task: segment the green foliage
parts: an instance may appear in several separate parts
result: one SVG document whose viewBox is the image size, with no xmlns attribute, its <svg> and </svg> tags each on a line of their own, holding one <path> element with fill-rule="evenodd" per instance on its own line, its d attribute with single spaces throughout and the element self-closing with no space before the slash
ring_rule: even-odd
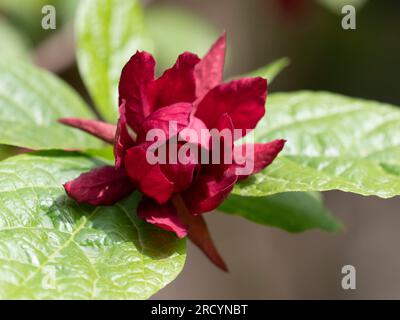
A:
<svg viewBox="0 0 400 320">
<path fill-rule="evenodd" d="M 0 145 L 0 161 L 12 156 L 16 155 L 18 153 L 19 149 L 16 147 L 5 145 Z"/>
<path fill-rule="evenodd" d="M 57 24 L 57 29 L 61 29 L 63 24 L 69 21 L 75 11 L 75 8 L 78 0 L 20 0 L 16 1 L 10 0 L 0 0 L 0 10 L 8 17 L 12 20 L 13 24 L 31 40 L 31 42 L 38 43 L 44 38 L 55 30 L 45 30 L 40 27 L 40 22 L 44 16 L 42 13 L 42 8 L 46 5 L 52 5 L 56 8 L 57 16 L 56 20 Z"/>
<path fill-rule="evenodd" d="M 118 102 L 118 83 L 122 68 L 133 54 L 139 49 L 143 49 L 145 41 L 143 35 L 143 15 L 142 10 L 137 0 L 100 0 L 96 1 L 84 0 L 79 5 L 75 25 L 77 41 L 77 57 L 79 70 L 88 89 L 102 117 L 109 122 L 115 122 L 117 118 Z"/>
<path fill-rule="evenodd" d="M 37 154 L 17 156 L 0 162 L 0 298 L 5 299 L 142 299 L 147 298 L 173 280 L 182 269 L 185 259 L 185 242 L 177 239 L 173 234 L 147 224 L 136 216 L 135 211 L 138 199 L 137 194 L 111 207 L 94 207 L 78 204 L 67 197 L 61 184 L 101 164 L 100 160 L 73 153 L 47 152 Z"/>
<path fill-rule="evenodd" d="M 356 9 L 360 9 L 365 5 L 366 1 L 367 0 L 315 0 L 319 3 L 335 13 L 340 14 L 341 14 L 341 10 L 343 6 L 347 5 L 351 5 L 355 7 Z"/>
<path fill-rule="evenodd" d="M 182 269 L 185 259 L 185 242 L 177 239 L 172 233 L 161 230 L 139 219 L 135 212 L 139 197 L 137 193 L 111 207 L 94 207 L 78 204 L 66 196 L 62 184 L 95 167 L 113 162 L 113 150 L 86 134 L 57 123 L 59 117 L 94 118 L 94 114 L 76 93 L 54 76 L 16 58 L 27 54 L 27 44 L 16 30 L 0 19 L 0 34 L 9 46 L 1 52 L 0 67 L 0 196 L 0 299 L 143 299 L 149 297 L 174 279 Z M 226 213 L 238 215 L 260 224 L 281 228 L 290 232 L 299 232 L 315 228 L 327 231 L 339 231 L 342 225 L 325 208 L 320 194 L 316 192 L 335 189 L 386 198 L 400 194 L 400 110 L 390 105 L 323 92 L 294 92 L 269 95 L 266 115 L 254 132 L 255 140 L 260 143 L 283 137 L 288 141 L 284 151 L 267 169 L 237 185 L 232 195 L 218 208 Z M 76 20 L 77 57 L 80 73 L 101 116 L 110 123 L 117 120 L 118 95 L 117 88 L 122 67 L 136 51 L 154 46 L 158 71 L 168 68 L 182 51 L 192 51 L 203 56 L 218 36 L 217 32 L 197 15 L 177 8 L 151 7 L 144 14 L 138 0 L 83 0 L 79 4 Z M 286 57 L 246 75 L 266 77 L 270 83 L 290 63 Z M 18 13 L 21 4 L 0 0 L 0 7 L 29 28 L 28 13 Z M 36 149 L 86 149 L 86 154 L 51 151 L 11 157 L 21 150 L 14 146 Z M 336 12 L 345 4 L 361 5 L 366 1 L 360 0 L 351 2 L 318 0 Z M 27 2 L 25 10 L 39 16 L 43 0 Z M 75 1 L 70 3 L 70 12 L 74 11 Z"/>
<path fill-rule="evenodd" d="M 324 206 L 320 193 L 310 192 L 289 192 L 269 196 L 253 197 L 246 197 L 233 194 L 220 206 L 219 210 L 224 212 L 241 216 L 259 224 L 281 228 L 289 232 L 300 232 L 311 229 L 317 228 L 326 231 L 337 231 L 341 230 L 341 225 L 329 212 Z"/>
<path fill-rule="evenodd" d="M 0 53 L 0 57 L 5 55 L 13 57 L 17 57 L 26 58 L 28 53 L 28 41 L 22 33 L 21 33 L 5 19 L 0 17 L 0 38 L 3 44 Z"/>
<path fill-rule="evenodd" d="M 68 148 L 96 148 L 102 145 L 99 141 L 86 134 L 57 123 L 57 119 L 61 117 L 75 117 L 90 118 L 94 116 L 80 97 L 65 84 L 53 75 L 18 59 L 3 57 L 0 61 L 0 125 L 1 129 L 0 144 L 5 144 L 35 149 Z"/>
<path fill-rule="evenodd" d="M 287 58 L 281 58 L 279 59 L 274 61 L 267 65 L 249 73 L 243 76 L 248 77 L 262 77 L 268 80 L 268 84 L 272 83 L 275 78 L 290 64 L 290 60 Z"/>
<path fill-rule="evenodd" d="M 255 141 L 264 142 L 279 138 L 287 139 L 287 144 L 282 154 L 264 171 L 237 185 L 234 192 L 243 196 L 261 196 L 290 191 L 322 191 L 336 189 L 366 195 L 375 195 L 386 199 L 400 194 L 400 112 L 398 108 L 386 104 L 347 97 L 335 94 L 322 92 L 294 92 L 294 93 L 269 94 L 266 118 L 261 121 L 255 131 Z"/>
</svg>

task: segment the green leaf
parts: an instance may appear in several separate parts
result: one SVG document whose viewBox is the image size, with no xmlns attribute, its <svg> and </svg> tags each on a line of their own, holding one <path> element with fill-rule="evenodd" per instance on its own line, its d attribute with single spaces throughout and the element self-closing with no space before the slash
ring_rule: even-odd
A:
<svg viewBox="0 0 400 320">
<path fill-rule="evenodd" d="M 94 207 L 78 204 L 67 197 L 61 184 L 103 163 L 98 160 L 74 153 L 54 152 L 36 154 L 17 156 L 0 162 L 0 299 L 145 299 L 152 295 L 174 279 L 182 269 L 185 259 L 185 241 L 180 240 L 174 235 L 144 222 L 136 216 L 135 211 L 138 200 L 137 194 L 111 207 Z"/>
<path fill-rule="evenodd" d="M 2 43 L 7 45 L 3 45 L 0 53 L 1 57 L 5 55 L 23 58 L 28 58 L 28 40 L 16 29 L 5 19 L 0 17 L 0 36 Z"/>
<path fill-rule="evenodd" d="M 217 38 L 219 34 L 211 24 L 193 11 L 183 9 L 180 7 L 174 6 L 158 5 L 149 7 L 145 12 L 145 21 L 146 31 L 154 43 L 155 47 L 154 55 L 157 61 L 157 69 L 160 73 L 174 64 L 179 54 L 183 52 L 188 51 L 198 54 L 200 57 L 207 53 L 211 46 Z"/>
<path fill-rule="evenodd" d="M 374 195 L 384 198 L 400 195 L 400 110 L 396 107 L 382 103 L 351 98 L 326 92 L 296 92 L 290 93 L 270 94 L 268 98 L 266 118 L 260 121 L 254 133 L 255 141 L 264 142 L 281 137 L 288 141 L 283 152 L 267 169 L 239 184 L 233 192 L 245 196 L 260 196 L 289 191 L 322 191 L 336 189 L 366 195 Z"/>
<path fill-rule="evenodd" d="M 75 94 L 71 88 L 51 74 L 18 59 L 4 58 L 0 59 L 0 125 L 1 129 L 0 144 L 5 144 L 35 149 L 68 148 L 97 148 L 102 145 L 99 141 L 85 133 L 67 127 L 56 122 L 59 117 L 77 117 L 90 118 L 95 117 L 79 96 Z"/>
<path fill-rule="evenodd" d="M 301 232 L 310 229 L 319 229 L 327 231 L 338 231 L 342 229 L 341 223 L 336 220 L 324 206 L 320 193 L 306 192 L 292 192 L 288 193 L 282 193 L 265 197 L 245 197 L 232 194 L 218 209 L 226 213 L 238 215 L 257 223 L 280 228 L 290 232 Z"/>
<path fill-rule="evenodd" d="M 251 72 L 245 75 L 245 77 L 262 77 L 268 80 L 268 84 L 272 83 L 276 76 L 284 70 L 290 64 L 290 60 L 287 58 L 281 58 L 277 60 L 276 60 L 268 65 Z"/>
<path fill-rule="evenodd" d="M 117 118 L 118 102 L 118 83 L 123 66 L 136 51 L 144 47 L 142 10 L 137 0 L 84 0 L 79 4 L 76 20 L 77 54 L 78 67 L 85 83 L 101 115 L 110 122 L 115 122 Z"/>
<path fill-rule="evenodd" d="M 16 155 L 17 154 L 22 151 L 19 148 L 11 146 L 5 145 L 0 145 L 0 161 L 12 156 Z"/>
</svg>

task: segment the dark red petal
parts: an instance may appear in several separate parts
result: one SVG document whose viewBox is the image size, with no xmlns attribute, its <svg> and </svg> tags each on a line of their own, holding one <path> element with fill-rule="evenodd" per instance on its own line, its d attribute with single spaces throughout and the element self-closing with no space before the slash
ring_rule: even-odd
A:
<svg viewBox="0 0 400 320">
<path fill-rule="evenodd" d="M 188 188 L 191 184 L 193 180 L 193 176 L 196 168 L 197 167 L 196 162 L 197 159 L 187 157 L 189 163 L 185 164 L 182 163 L 178 160 L 176 164 L 171 164 L 169 163 L 160 165 L 162 171 L 166 176 L 174 185 L 174 193 L 178 193 Z"/>
<path fill-rule="evenodd" d="M 210 91 L 199 104 L 196 111 L 195 116 L 199 118 L 206 124 L 208 128 L 215 128 L 218 120 L 222 114 L 227 113 L 231 118 L 234 125 L 235 129 L 254 129 L 256 125 L 265 113 L 265 104 L 267 92 L 267 84 L 266 79 L 260 78 L 246 78 L 232 81 L 226 84 L 219 85 Z"/>
<path fill-rule="evenodd" d="M 115 134 L 116 130 L 116 126 L 108 123 L 96 120 L 89 119 L 69 118 L 60 118 L 58 121 L 63 124 L 69 126 L 82 130 L 97 137 L 106 142 L 112 144 L 114 143 Z"/>
<path fill-rule="evenodd" d="M 202 216 L 194 216 L 189 213 L 182 198 L 177 194 L 173 199 L 174 205 L 177 210 L 179 217 L 186 227 L 187 228 L 188 236 L 193 243 L 198 246 L 215 265 L 224 271 L 228 272 L 227 266 L 221 257 L 216 248 L 214 244 L 205 221 Z"/>
<path fill-rule="evenodd" d="M 251 146 L 247 144 L 235 147 L 234 153 L 235 155 L 235 163 L 242 163 L 238 166 L 244 166 L 246 161 L 248 161 L 248 164 L 253 168 L 252 172 L 247 175 L 240 175 L 240 179 L 246 178 L 248 176 L 259 172 L 272 163 L 284 146 L 286 141 L 281 139 L 266 143 L 257 143 Z M 253 148 L 254 152 L 249 152 L 252 150 Z M 246 149 L 249 154 L 246 154 Z"/>
<path fill-rule="evenodd" d="M 196 96 L 199 98 L 204 96 L 209 90 L 213 88 L 217 85 L 222 82 L 223 76 L 223 70 L 225 58 L 226 46 L 226 34 L 224 33 L 213 45 L 210 50 L 196 66 L 195 68 L 196 88 Z"/>
<path fill-rule="evenodd" d="M 159 164 L 151 164 L 146 160 L 146 155 L 149 144 L 141 144 L 127 150 L 124 160 L 124 164 L 127 174 L 137 188 L 146 195 L 154 199 L 161 204 L 167 202 L 171 196 L 174 189 L 174 185 L 166 176 L 162 171 Z"/>
<path fill-rule="evenodd" d="M 192 104 L 188 103 L 178 103 L 165 107 L 160 108 L 152 113 L 143 121 L 140 133 L 139 141 L 145 141 L 147 132 L 152 129 L 161 129 L 165 134 L 165 138 L 168 139 L 170 138 L 169 133 L 169 127 L 172 122 L 175 122 L 174 126 L 176 130 L 172 135 L 177 135 L 179 131 L 188 126 L 190 121 L 190 114 L 193 108 Z"/>
<path fill-rule="evenodd" d="M 164 74 L 158 79 L 151 83 L 148 94 L 153 110 L 180 102 L 194 102 L 196 97 L 195 93 L 196 87 L 194 72 L 194 67 L 200 60 L 197 55 L 186 52 L 179 56 L 174 66 L 164 72 Z"/>
<path fill-rule="evenodd" d="M 135 189 L 123 170 L 119 170 L 111 166 L 103 166 L 105 167 L 96 168 L 89 172 L 82 174 L 77 178 L 66 183 L 64 187 L 68 195 L 80 203 L 85 203 L 93 205 L 111 205 L 124 198 L 130 194 Z"/>
<path fill-rule="evenodd" d="M 127 120 L 128 126 L 135 131 L 139 130 L 141 122 L 151 113 L 151 106 L 147 99 L 147 88 L 150 82 L 154 81 L 155 69 L 155 60 L 148 52 L 140 52 L 138 51 L 128 62 L 123 68 L 119 84 L 119 104 L 121 105 L 123 100 L 126 100 Z"/>
<path fill-rule="evenodd" d="M 138 216 L 144 220 L 156 226 L 165 230 L 175 232 L 178 237 L 181 238 L 185 237 L 187 234 L 187 230 L 185 226 L 180 219 L 174 206 L 169 202 L 165 204 L 161 205 L 149 198 L 143 197 L 138 207 Z"/>
<path fill-rule="evenodd" d="M 237 180 L 236 175 L 227 172 L 222 178 L 217 180 L 214 176 L 201 174 L 188 190 L 183 193 L 183 197 L 188 208 L 192 215 L 196 215 L 216 209 L 226 198 L 232 190 Z"/>
<path fill-rule="evenodd" d="M 216 125 L 217 133 L 216 137 L 213 133 L 211 136 L 209 149 L 212 150 L 211 155 L 210 164 L 203 167 L 209 173 L 216 177 L 221 177 L 224 173 L 233 163 L 234 134 L 233 129 L 234 129 L 232 120 L 228 114 L 224 113 L 218 120 Z M 218 139 L 219 141 L 219 150 L 218 147 Z M 219 159 L 219 163 L 215 162 Z M 229 136 L 225 136 L 226 133 Z"/>
<path fill-rule="evenodd" d="M 204 123 L 199 119 L 197 117 L 191 116 L 189 126 L 180 131 L 179 137 L 184 141 L 194 144 L 198 145 L 207 150 L 209 149 L 210 132 Z"/>
<path fill-rule="evenodd" d="M 125 100 L 123 100 L 119 108 L 120 116 L 117 125 L 117 130 L 115 136 L 114 152 L 115 160 L 115 165 L 118 169 L 123 166 L 123 158 L 127 149 L 133 146 L 135 142 L 128 132 L 126 117 Z"/>
</svg>

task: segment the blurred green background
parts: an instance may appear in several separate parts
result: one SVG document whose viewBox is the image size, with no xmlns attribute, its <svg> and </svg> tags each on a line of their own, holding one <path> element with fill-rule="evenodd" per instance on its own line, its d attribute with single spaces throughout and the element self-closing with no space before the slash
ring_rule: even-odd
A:
<svg viewBox="0 0 400 320">
<path fill-rule="evenodd" d="M 304 89 L 325 90 L 400 104 L 400 90 L 395 89 L 398 77 L 399 54 L 400 2 L 395 0 L 372 1 L 290 0 L 201 0 L 145 0 L 146 31 L 155 43 L 152 49 L 158 60 L 158 71 L 163 70 L 173 63 L 177 54 L 187 49 L 203 55 L 212 41 L 224 30 L 228 32 L 229 49 L 226 77 L 243 73 L 266 64 L 274 59 L 286 56 L 292 60 L 291 67 L 278 78 L 271 89 L 275 91 Z M 59 73 L 81 91 L 83 91 L 74 62 L 72 21 L 78 1 L 42 0 L 0 0 L 0 20 L 1 54 L 26 55 L 26 51 L 37 64 Z M 357 30 L 342 30 L 340 8 L 342 3 L 365 3 L 357 8 Z M 51 3 L 57 9 L 57 30 L 45 30 L 40 27 L 42 5 Z M 288 6 L 281 3 L 297 3 Z"/>
</svg>

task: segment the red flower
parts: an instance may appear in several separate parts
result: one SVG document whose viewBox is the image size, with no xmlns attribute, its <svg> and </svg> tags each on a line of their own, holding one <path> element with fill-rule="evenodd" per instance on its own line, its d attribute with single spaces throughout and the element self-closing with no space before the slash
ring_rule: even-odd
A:
<svg viewBox="0 0 400 320">
<path fill-rule="evenodd" d="M 180 239 L 186 235 L 202 249 L 216 265 L 226 270 L 226 266 L 213 245 L 204 221 L 200 214 L 216 209 L 229 194 L 237 181 L 261 170 L 271 163 L 284 146 L 284 140 L 278 140 L 268 143 L 254 145 L 254 153 L 249 160 L 254 164 L 253 172 L 238 177 L 236 169 L 241 166 L 234 158 L 232 163 L 204 164 L 189 160 L 186 164 L 169 161 L 165 164 L 149 163 L 147 153 L 151 145 L 145 138 L 151 129 L 157 129 L 166 134 L 166 140 L 161 143 L 168 150 L 174 146 L 179 150 L 185 144 L 174 142 L 169 133 L 169 124 L 175 120 L 177 134 L 183 134 L 188 127 L 198 133 L 203 129 L 226 129 L 232 133 L 237 129 L 253 129 L 264 114 L 267 91 L 267 80 L 260 78 L 245 78 L 221 84 L 226 44 L 226 37 L 222 35 L 203 59 L 199 59 L 197 55 L 186 52 L 179 56 L 177 62 L 160 77 L 155 79 L 155 62 L 153 57 L 145 52 L 137 52 L 123 68 L 119 86 L 119 106 L 120 117 L 116 128 L 98 121 L 77 119 L 60 119 L 64 123 L 85 130 L 109 142 L 114 143 L 115 166 L 106 166 L 92 170 L 65 184 L 65 189 L 69 196 L 77 201 L 94 205 L 112 205 L 137 189 L 144 195 L 137 209 L 139 217 L 163 229 L 175 232 Z M 191 140 L 186 136 L 186 140 L 206 151 L 210 157 L 215 153 L 210 136 L 203 136 L 199 139 Z M 223 140 L 222 159 L 227 150 L 232 151 L 231 156 L 238 150 L 231 141 Z"/>
</svg>

